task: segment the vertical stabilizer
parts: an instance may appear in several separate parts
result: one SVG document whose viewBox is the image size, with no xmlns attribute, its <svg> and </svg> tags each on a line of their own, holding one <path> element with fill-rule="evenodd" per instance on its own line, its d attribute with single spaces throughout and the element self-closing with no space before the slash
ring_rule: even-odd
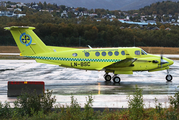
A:
<svg viewBox="0 0 179 120">
<path fill-rule="evenodd" d="M 3 29 L 9 30 L 12 34 L 15 41 L 21 53 L 21 55 L 25 56 L 38 54 L 47 52 L 51 52 L 50 51 L 47 47 L 33 31 L 34 28 L 35 30 L 35 27 L 19 26 L 13 26 L 11 27 L 6 27 Z"/>
</svg>

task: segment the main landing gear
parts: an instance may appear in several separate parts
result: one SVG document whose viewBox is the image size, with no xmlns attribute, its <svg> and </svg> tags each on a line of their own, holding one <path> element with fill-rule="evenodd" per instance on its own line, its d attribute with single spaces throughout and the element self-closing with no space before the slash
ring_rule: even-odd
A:
<svg viewBox="0 0 179 120">
<path fill-rule="evenodd" d="M 120 77 L 118 77 L 115 73 L 113 77 L 111 77 L 111 74 L 110 76 L 107 72 L 104 76 L 104 79 L 107 81 L 111 81 L 111 79 L 112 79 L 114 83 L 120 83 L 121 80 Z M 173 78 L 172 75 L 169 74 L 169 70 L 167 68 L 167 73 L 166 80 L 169 82 L 171 82 Z"/>
<path fill-rule="evenodd" d="M 120 77 L 119 77 L 116 75 L 115 75 L 112 77 L 110 77 L 112 76 L 106 73 L 104 76 L 104 79 L 107 81 L 111 81 L 111 79 L 112 79 L 114 83 L 120 83 L 120 79 L 121 81 Z"/>
<path fill-rule="evenodd" d="M 169 74 L 169 70 L 167 68 L 167 74 L 166 79 L 168 82 L 172 81 L 173 78 L 172 75 Z"/>
</svg>

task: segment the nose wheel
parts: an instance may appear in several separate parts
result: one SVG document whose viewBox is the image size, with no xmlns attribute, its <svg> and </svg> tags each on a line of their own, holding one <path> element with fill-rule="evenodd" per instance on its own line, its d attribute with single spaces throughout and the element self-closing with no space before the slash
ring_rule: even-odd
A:
<svg viewBox="0 0 179 120">
<path fill-rule="evenodd" d="M 167 75 L 166 78 L 167 81 L 172 81 L 172 75 Z"/>
<path fill-rule="evenodd" d="M 173 78 L 172 75 L 169 74 L 169 70 L 167 68 L 167 74 L 166 79 L 168 82 L 172 81 Z"/>
</svg>

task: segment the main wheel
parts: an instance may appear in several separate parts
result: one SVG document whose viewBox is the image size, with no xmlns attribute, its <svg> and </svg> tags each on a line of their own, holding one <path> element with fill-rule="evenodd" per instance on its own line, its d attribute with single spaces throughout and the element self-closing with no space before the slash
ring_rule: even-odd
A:
<svg viewBox="0 0 179 120">
<path fill-rule="evenodd" d="M 116 76 L 113 77 L 113 82 L 116 83 L 120 83 L 120 77 Z"/>
<path fill-rule="evenodd" d="M 172 81 L 172 77 L 173 79 L 172 75 L 167 75 L 166 78 L 167 81 Z"/>
<path fill-rule="evenodd" d="M 104 77 L 106 81 L 110 81 L 111 80 L 111 76 L 107 74 L 104 76 Z"/>
</svg>

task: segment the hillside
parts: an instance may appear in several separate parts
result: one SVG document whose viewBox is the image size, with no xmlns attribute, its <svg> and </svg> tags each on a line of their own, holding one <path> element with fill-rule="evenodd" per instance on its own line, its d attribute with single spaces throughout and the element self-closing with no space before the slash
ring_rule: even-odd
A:
<svg viewBox="0 0 179 120">
<path fill-rule="evenodd" d="M 179 8 L 178 10 L 179 6 L 179 2 L 177 3 L 173 2 L 169 2 L 169 1 L 167 2 L 160 2 L 154 3 L 149 6 L 145 6 L 144 8 L 139 9 L 139 13 L 143 13 L 147 15 L 156 14 L 160 15 L 167 14 L 176 15 L 174 14 L 178 15 L 175 13 L 179 13 Z"/>
<path fill-rule="evenodd" d="M 89 9 L 102 8 L 112 10 L 123 10 L 121 11 L 128 10 L 134 10 L 134 9 L 136 10 L 145 6 L 147 6 L 153 3 L 165 1 L 168 1 L 166 0 L 62 0 L 58 1 L 54 0 L 36 0 L 35 2 L 38 3 L 39 1 L 43 2 L 46 1 L 48 3 L 57 3 L 59 5 L 65 5 L 71 7 L 84 7 Z M 16 2 L 20 1 L 18 2 L 29 3 L 34 2 L 33 0 L 11 0 L 12 2 Z M 179 0 L 170 0 L 173 1 L 179 1 Z"/>
</svg>

